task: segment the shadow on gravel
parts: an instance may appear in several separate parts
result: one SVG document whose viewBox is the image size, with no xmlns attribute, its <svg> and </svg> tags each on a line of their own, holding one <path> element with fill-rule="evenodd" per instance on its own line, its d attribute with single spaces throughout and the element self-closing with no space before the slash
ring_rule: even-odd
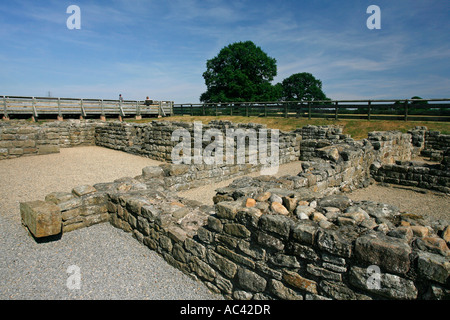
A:
<svg viewBox="0 0 450 320">
<path fill-rule="evenodd" d="M 58 234 L 50 236 L 38 238 L 35 237 L 27 228 L 28 234 L 29 236 L 35 240 L 38 244 L 54 242 L 59 241 L 62 237 L 62 231 Z"/>
</svg>

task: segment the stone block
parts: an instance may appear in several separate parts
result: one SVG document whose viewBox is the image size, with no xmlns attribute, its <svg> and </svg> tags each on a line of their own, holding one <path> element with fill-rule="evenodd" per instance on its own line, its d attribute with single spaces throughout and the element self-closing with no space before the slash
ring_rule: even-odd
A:
<svg viewBox="0 0 450 320">
<path fill-rule="evenodd" d="M 229 223 L 224 225 L 224 231 L 229 234 L 236 237 L 242 238 L 246 238 L 250 236 L 251 234 L 251 232 L 244 226 L 240 224 L 233 223 Z"/>
<path fill-rule="evenodd" d="M 60 147 L 57 145 L 38 145 L 37 148 L 38 155 L 43 155 L 55 153 L 59 153 L 60 151 Z"/>
<path fill-rule="evenodd" d="M 272 232 L 282 236 L 288 239 L 290 232 L 291 228 L 294 223 L 290 218 L 284 216 L 276 215 L 263 215 L 259 220 L 259 225 L 262 230 Z"/>
<path fill-rule="evenodd" d="M 324 250 L 335 255 L 343 257 L 351 257 L 353 250 L 352 241 L 343 234 L 345 233 L 334 230 L 319 229 L 317 236 L 317 243 L 320 249 Z"/>
<path fill-rule="evenodd" d="M 161 178 L 164 177 L 164 172 L 163 168 L 156 166 L 149 166 L 142 169 L 142 174 L 145 179 L 157 178 Z"/>
<path fill-rule="evenodd" d="M 408 272 L 410 268 L 410 260 L 409 256 L 411 252 L 411 249 L 407 242 L 401 239 L 387 236 L 381 233 L 371 233 L 358 238 L 355 244 L 355 254 L 358 259 L 368 264 L 377 265 L 381 268 L 389 272 L 404 274 Z"/>
<path fill-rule="evenodd" d="M 398 276 L 386 273 L 382 273 L 374 274 L 370 272 L 365 268 L 353 266 L 350 271 L 350 283 L 359 288 L 391 299 L 417 299 L 418 291 L 413 281 L 402 278 Z"/>
<path fill-rule="evenodd" d="M 34 201 L 30 202 L 20 203 L 20 209 L 22 221 L 23 223 L 36 238 L 40 238 L 60 234 L 62 229 L 62 223 L 61 212 L 58 206 L 52 203 L 44 201 Z"/>
<path fill-rule="evenodd" d="M 93 187 L 89 185 L 81 185 L 83 186 L 78 186 L 74 188 L 73 187 L 72 193 L 75 195 L 80 197 L 81 196 L 96 192 L 97 190 Z"/>
<path fill-rule="evenodd" d="M 218 218 L 230 219 L 234 219 L 235 218 L 238 211 L 242 206 L 242 205 L 241 201 L 235 201 L 231 202 L 227 201 L 225 202 L 221 202 L 215 205 L 215 207 L 216 213 Z"/>
<path fill-rule="evenodd" d="M 301 276 L 296 272 L 287 270 L 283 270 L 283 280 L 288 284 L 294 287 L 311 293 L 316 294 L 318 293 L 317 288 L 317 284 L 315 281 L 305 278 Z"/>
<path fill-rule="evenodd" d="M 419 273 L 423 275 L 427 279 L 438 282 L 444 284 L 448 283 L 448 279 L 450 274 L 450 263 L 447 258 L 440 255 L 435 254 L 427 252 L 420 251 L 418 255 L 417 262 L 418 269 Z"/>
<path fill-rule="evenodd" d="M 252 271 L 248 270 L 244 268 L 239 268 L 236 277 L 239 284 L 243 289 L 248 290 L 254 292 L 263 292 L 267 286 L 267 282 L 263 277 Z"/>
</svg>

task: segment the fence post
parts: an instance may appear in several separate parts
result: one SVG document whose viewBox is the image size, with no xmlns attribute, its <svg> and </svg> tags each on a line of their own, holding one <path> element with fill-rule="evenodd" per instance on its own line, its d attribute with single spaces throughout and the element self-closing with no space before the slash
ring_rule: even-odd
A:
<svg viewBox="0 0 450 320">
<path fill-rule="evenodd" d="M 180 107 L 181 112 L 181 116 L 185 115 L 184 114 L 183 109 L 183 104 L 181 104 Z"/>
<path fill-rule="evenodd" d="M 311 120 L 311 101 L 308 101 L 308 119 Z"/>
<path fill-rule="evenodd" d="M 193 106 L 194 105 L 190 104 L 190 115 L 193 116 Z"/>
<path fill-rule="evenodd" d="M 33 113 L 32 120 L 33 122 L 36 121 L 37 116 L 36 103 L 35 97 L 32 97 L 32 107 Z"/>
<path fill-rule="evenodd" d="M 230 103 L 230 115 L 233 116 L 233 103 Z"/>
<path fill-rule="evenodd" d="M 265 104 L 264 107 L 264 116 L 267 117 L 267 104 Z"/>
<path fill-rule="evenodd" d="M 218 115 L 218 107 L 216 103 L 215 105 L 215 112 L 216 118 Z"/>
<path fill-rule="evenodd" d="M 285 110 L 284 114 L 284 117 L 287 118 L 288 118 L 288 103 L 284 103 L 285 108 L 284 112 Z"/>
<path fill-rule="evenodd" d="M 335 120 L 338 120 L 338 108 L 339 110 L 338 102 L 335 102 Z"/>
<path fill-rule="evenodd" d="M 246 116 L 249 117 L 249 105 L 247 104 L 245 105 L 246 109 Z"/>
<path fill-rule="evenodd" d="M 61 109 L 61 102 L 59 97 L 57 102 L 58 108 L 58 113 L 57 120 L 59 121 L 63 121 L 63 117 Z"/>
<path fill-rule="evenodd" d="M 7 111 L 7 107 L 6 98 L 7 97 L 3 96 L 3 103 L 4 111 L 3 120 L 9 120 L 8 112 Z"/>
<path fill-rule="evenodd" d="M 137 120 L 141 120 L 142 118 L 140 108 L 139 101 L 136 101 L 136 114 L 135 119 Z"/>
<path fill-rule="evenodd" d="M 405 116 L 404 120 L 407 121 L 408 121 L 408 100 L 405 100 Z"/>
<path fill-rule="evenodd" d="M 80 119 L 85 118 L 86 118 L 87 115 L 84 108 L 83 103 L 83 99 L 80 100 L 80 104 L 81 114 Z"/>
<path fill-rule="evenodd" d="M 106 116 L 104 110 L 104 104 L 103 99 L 100 99 L 101 112 L 100 119 L 102 121 L 106 121 Z"/>
<path fill-rule="evenodd" d="M 372 120 L 371 119 L 371 102 L 369 99 L 368 104 L 368 121 Z"/>
<path fill-rule="evenodd" d="M 205 116 L 206 115 L 205 112 L 205 104 L 202 104 L 202 115 Z"/>
</svg>

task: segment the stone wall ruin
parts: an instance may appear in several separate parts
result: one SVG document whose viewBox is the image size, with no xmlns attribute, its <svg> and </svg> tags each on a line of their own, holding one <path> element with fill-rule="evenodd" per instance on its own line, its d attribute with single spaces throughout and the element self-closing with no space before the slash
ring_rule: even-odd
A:
<svg viewBox="0 0 450 320">
<path fill-rule="evenodd" d="M 230 299 L 338 300 L 401 299 L 448 299 L 450 295 L 449 273 L 450 269 L 450 229 L 448 221 L 435 221 L 403 212 L 391 205 L 367 201 L 353 202 L 344 195 L 346 191 L 367 186 L 374 180 L 388 182 L 387 177 L 397 179 L 391 183 L 406 183 L 419 179 L 422 183 L 415 186 L 448 192 L 449 150 L 442 151 L 442 163 L 436 168 L 421 169 L 425 164 L 411 162 L 413 156 L 425 150 L 427 130 L 420 128 L 411 133 L 379 132 L 369 134 L 368 139 L 357 141 L 343 134 L 341 128 L 309 126 L 283 135 L 285 162 L 302 159 L 298 175 L 276 178 L 272 176 L 238 177 L 252 170 L 251 166 L 237 166 L 209 167 L 205 165 L 164 164 L 160 166 L 144 168 L 139 177 L 118 179 L 110 183 L 76 187 L 69 193 L 51 193 L 41 200 L 22 203 L 20 208 L 24 223 L 33 234 L 33 219 L 39 216 L 50 234 L 59 232 L 55 225 L 61 226 L 62 233 L 105 222 L 131 233 L 138 241 L 159 253 L 167 262 Z M 14 128 L 3 123 L 0 127 L 0 141 L 6 146 L 15 141 L 53 141 L 58 147 L 68 147 L 82 142 L 100 145 L 128 152 L 166 160 L 172 144 L 167 143 L 168 132 L 179 124 L 153 123 L 147 127 L 141 124 L 76 122 L 68 125 Z M 237 178 L 227 187 L 218 189 L 212 206 L 179 197 L 176 192 L 231 177 Z M 68 133 L 64 137 L 46 136 L 52 130 Z M 234 124 L 215 122 L 210 125 L 220 127 Z M 81 127 L 85 128 L 86 134 L 76 133 Z M 432 171 L 439 179 L 427 177 Z M 151 144 L 161 148 L 152 149 Z"/>
</svg>

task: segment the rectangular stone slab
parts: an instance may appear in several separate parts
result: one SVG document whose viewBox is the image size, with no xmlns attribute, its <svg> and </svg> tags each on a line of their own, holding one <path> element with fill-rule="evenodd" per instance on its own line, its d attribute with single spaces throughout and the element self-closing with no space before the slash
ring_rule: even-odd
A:
<svg viewBox="0 0 450 320">
<path fill-rule="evenodd" d="M 62 229 L 62 220 L 60 208 L 52 203 L 38 200 L 40 201 L 35 201 L 20 203 L 20 209 L 22 221 L 23 223 L 36 238 L 40 238 L 59 234 Z"/>
</svg>

